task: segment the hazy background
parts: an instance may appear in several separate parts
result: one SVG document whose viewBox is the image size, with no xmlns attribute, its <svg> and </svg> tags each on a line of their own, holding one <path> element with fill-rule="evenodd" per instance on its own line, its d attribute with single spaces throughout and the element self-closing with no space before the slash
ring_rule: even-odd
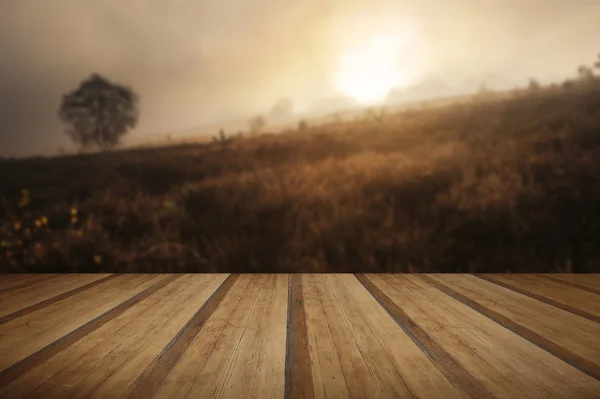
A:
<svg viewBox="0 0 600 399">
<path fill-rule="evenodd" d="M 276 0 L 0 0 L 0 156 L 18 156 L 42 153 L 56 153 L 58 148 L 70 146 L 56 115 L 62 95 L 74 88 L 94 71 L 133 87 L 141 96 L 141 119 L 134 136 L 164 133 L 268 112 L 278 98 L 291 97 L 298 112 L 328 110 L 341 102 L 335 84 L 341 53 L 355 43 L 382 30 L 401 30 L 409 38 L 401 64 L 411 74 L 415 87 L 411 93 L 434 95 L 452 91 L 471 91 L 485 81 L 492 89 L 524 85 L 530 75 L 543 81 L 557 80 L 574 74 L 574 65 L 592 62 L 600 50 L 600 0 L 306 0 L 291 2 Z"/>
</svg>

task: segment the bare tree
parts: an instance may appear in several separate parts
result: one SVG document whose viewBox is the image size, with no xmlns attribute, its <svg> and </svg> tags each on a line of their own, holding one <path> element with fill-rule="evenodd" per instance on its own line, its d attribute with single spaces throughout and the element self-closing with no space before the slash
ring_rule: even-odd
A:
<svg viewBox="0 0 600 399">
<path fill-rule="evenodd" d="M 130 129 L 136 126 L 139 113 L 137 95 L 128 87 L 113 83 L 98 74 L 94 74 L 80 84 L 79 88 L 64 96 L 59 112 L 60 119 L 68 125 L 67 133 L 75 143 L 80 145 L 82 149 L 88 148 L 94 145 L 103 150 L 108 150 L 118 144 L 121 138 Z"/>
</svg>

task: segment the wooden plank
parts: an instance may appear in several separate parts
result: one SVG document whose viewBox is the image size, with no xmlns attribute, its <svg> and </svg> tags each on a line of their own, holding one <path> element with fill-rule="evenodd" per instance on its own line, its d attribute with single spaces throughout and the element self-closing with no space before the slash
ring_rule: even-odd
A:
<svg viewBox="0 0 600 399">
<path fill-rule="evenodd" d="M 261 331 L 261 343 L 258 362 L 258 366 L 255 373 L 255 377 L 252 384 L 250 398 L 278 399 L 284 397 L 285 391 L 285 361 L 287 330 L 285 321 L 288 319 L 288 309 L 287 305 L 289 276 L 280 274 L 275 276 L 275 281 L 272 298 L 268 309 L 265 323 Z"/>
<path fill-rule="evenodd" d="M 11 277 L 0 282 L 0 294 L 4 294 L 11 291 L 31 286 L 34 284 L 45 282 L 61 277 L 61 275 L 55 274 L 32 274 L 16 275 L 8 275 Z M 14 278 L 11 276 L 15 276 Z"/>
<path fill-rule="evenodd" d="M 243 334 L 248 327 L 249 320 L 257 301 L 259 291 L 265 280 L 258 275 L 248 276 L 249 281 L 247 286 L 223 328 L 218 324 L 213 332 L 218 334 L 216 341 L 209 336 L 209 341 L 215 344 L 209 350 L 202 367 L 196 370 L 192 379 L 192 383 L 186 396 L 178 389 L 176 394 L 170 391 L 159 391 L 158 397 L 181 397 L 200 398 L 219 397 L 220 393 L 227 382 L 227 374 Z"/>
<path fill-rule="evenodd" d="M 399 303 L 406 305 L 410 302 L 404 297 L 398 296 L 404 291 L 396 291 L 392 286 L 384 285 L 382 280 L 377 275 L 357 275 L 357 278 L 405 332 L 423 352 L 427 354 L 443 375 L 457 387 L 466 397 L 493 398 L 490 392 L 473 373 L 465 368 L 443 347 L 420 325 L 415 320 L 406 310 L 406 306 L 400 307 Z"/>
<path fill-rule="evenodd" d="M 172 398 L 217 397 L 280 398 L 289 396 L 295 380 L 306 384 L 298 397 L 333 398 L 407 397 L 432 398 L 501 397 L 600 398 L 600 323 L 563 309 L 571 307 L 595 317 L 593 304 L 580 304 L 581 298 L 599 298 L 592 284 L 559 275 L 524 276 L 525 284 L 518 281 L 518 276 L 507 276 L 508 281 L 531 295 L 470 275 L 358 275 L 327 275 L 240 275 L 206 315 L 198 315 L 227 279 L 227 275 L 119 275 L 101 282 L 98 276 L 68 275 L 42 276 L 0 276 L 0 284 L 21 287 L 0 293 L 0 398 Z"/>
<path fill-rule="evenodd" d="M 18 378 L 0 390 L 0 397 L 25 397 L 36 392 L 40 395 L 49 387 L 47 381 L 61 381 L 59 377 L 63 371 L 68 370 L 75 376 L 93 366 L 95 361 L 90 359 L 91 354 L 99 355 L 99 351 L 106 349 L 113 350 L 115 343 L 111 349 L 111 340 L 126 339 L 144 330 L 146 325 L 159 315 L 171 303 L 167 300 L 172 296 L 177 296 L 177 292 L 190 286 L 190 279 L 177 276 L 171 276 L 152 288 L 152 292 L 148 290 L 149 295 L 141 299 L 135 304 L 100 326 L 61 351 L 56 353 L 41 364 L 24 373 Z M 46 383 L 45 387 L 38 388 Z M 72 377 L 67 374 L 66 378 Z"/>
<path fill-rule="evenodd" d="M 411 312 L 417 322 L 427 328 L 428 332 L 467 367 L 473 375 L 485 382 L 495 396 L 581 398 L 597 398 L 600 391 L 600 382 L 568 364 L 515 333 L 441 291 L 427 280 L 429 276 L 415 276 L 393 277 L 412 284 L 402 289 L 399 283 L 394 284 L 397 290 L 409 290 L 407 294 L 417 305 Z"/>
<path fill-rule="evenodd" d="M 596 322 L 600 324 L 600 302 L 597 295 L 592 293 L 568 287 L 560 283 L 547 280 L 542 280 L 538 276 L 521 274 L 517 275 L 478 274 L 476 276 L 507 288 L 572 313 Z"/>
<path fill-rule="evenodd" d="M 285 395 L 286 347 L 286 330 L 288 290 L 289 276 L 271 276 L 260 276 L 261 280 L 265 280 L 258 293 L 255 305 L 250 316 L 249 321 L 230 363 L 224 385 L 217 395 L 222 398 L 280 398 Z M 268 333 L 266 329 L 275 325 L 279 326 L 274 333 Z M 278 312 L 273 315 L 273 310 Z"/>
<path fill-rule="evenodd" d="M 168 314 L 172 311 L 168 310 L 164 313 L 167 318 L 164 331 L 158 334 L 154 334 L 149 341 L 147 332 L 142 332 L 141 337 L 145 337 L 143 346 L 144 350 L 139 351 L 124 362 L 118 369 L 107 377 L 89 396 L 91 398 L 121 398 L 125 397 L 133 392 L 133 385 L 138 378 L 147 367 L 156 359 L 166 346 L 166 343 L 157 343 L 157 339 L 164 340 L 170 342 L 181 328 L 177 329 L 178 325 L 172 326 L 168 320 Z M 200 291 L 203 296 L 215 291 L 220 286 L 227 276 L 222 274 L 210 275 L 211 279 L 209 285 L 203 284 L 207 287 Z M 178 289 L 166 295 L 169 297 L 176 297 L 171 299 L 172 305 L 177 307 L 176 303 L 181 303 L 185 298 L 186 293 L 182 293 L 182 289 Z M 192 279 L 192 281 L 199 277 L 195 275 L 186 275 Z M 193 286 L 197 289 L 197 284 Z"/>
<path fill-rule="evenodd" d="M 377 301 L 353 275 L 329 275 L 323 276 L 328 282 L 328 288 L 333 294 L 351 330 L 383 398 L 392 397 L 444 398 L 460 398 L 465 397 L 440 371 L 431 360 L 399 326 L 396 322 Z"/>
<path fill-rule="evenodd" d="M 545 275 L 537 275 L 537 277 L 544 279 L 550 279 L 557 282 L 568 285 L 572 287 L 600 295 L 600 274 L 575 275 L 573 274 L 549 274 Z"/>
<path fill-rule="evenodd" d="M 39 310 L 98 285 L 106 282 L 118 277 L 118 275 L 100 275 L 88 274 L 86 275 L 75 275 L 55 280 L 50 283 L 43 283 L 43 286 L 38 287 L 26 288 L 27 292 L 12 291 L 0 298 L 0 325 L 19 317 L 22 317 L 35 311 Z"/>
<path fill-rule="evenodd" d="M 69 298 L 70 306 L 63 310 L 64 314 L 57 314 L 58 321 L 48 319 L 44 316 L 57 312 L 48 312 L 49 307 L 21 319 L 17 319 L 0 326 L 0 355 L 1 370 L 0 375 L 0 388 L 41 364 L 120 314 L 171 280 L 168 276 L 123 276 L 122 278 L 94 288 L 76 296 Z M 57 303 L 50 307 L 61 305 Z"/>
<path fill-rule="evenodd" d="M 147 287 L 132 284 L 136 278 L 143 284 L 150 284 L 149 280 L 156 277 L 148 276 L 138 277 L 129 275 L 113 280 L 71 297 L 67 300 L 58 302 L 30 314 L 25 317 L 15 319 L 0 325 L 0 334 L 2 338 L 0 345 L 0 351 L 3 355 L 0 359 L 0 370 L 3 370 L 79 327 L 131 296 Z"/>
<path fill-rule="evenodd" d="M 151 364 L 147 366 L 143 373 L 138 377 L 125 396 L 133 398 L 149 398 L 153 396 L 186 350 L 196 337 L 198 333 L 217 308 L 232 286 L 238 278 L 238 275 L 229 275 L 196 312 L 193 316 L 177 334 L 173 338 Z"/>
<path fill-rule="evenodd" d="M 155 394 L 154 398 L 185 398 L 188 394 L 197 377 L 198 373 L 204 366 L 209 356 L 217 344 L 226 326 L 231 324 L 231 320 L 234 312 L 248 288 L 251 279 L 251 275 L 240 275 L 209 320 L 188 348 Z M 122 377 L 127 380 L 132 378 L 127 374 Z M 100 397 L 113 398 L 109 394 Z M 119 385 L 115 383 L 114 387 L 118 389 Z"/>
<path fill-rule="evenodd" d="M 319 399 L 330 398 L 349 398 L 350 394 L 342 368 L 340 360 L 335 348 L 332 335 L 323 309 L 322 302 L 315 280 L 317 276 L 304 274 L 302 278 L 302 287 L 307 328 L 307 333 L 315 398 Z"/>
<path fill-rule="evenodd" d="M 466 275 L 446 275 L 442 276 L 431 276 L 423 278 L 441 291 L 449 295 L 549 352 L 582 371 L 596 378 L 600 378 L 600 325 L 557 308 L 531 298 L 525 297 L 511 290 L 489 282 L 483 282 L 475 277 Z"/>
<path fill-rule="evenodd" d="M 137 331 L 129 332 L 120 332 L 112 335 L 100 345 L 79 358 L 76 362 L 65 369 L 53 379 L 61 382 L 51 381 L 48 386 L 39 388 L 40 396 L 49 399 L 58 398 L 63 399 L 87 397 L 110 375 L 119 372 L 120 367 L 137 357 L 141 357 L 147 359 L 146 365 L 152 364 L 154 359 L 158 359 L 164 349 L 206 303 L 208 298 L 215 292 L 225 279 L 224 275 L 188 275 L 183 277 L 191 282 L 171 293 L 164 301 L 155 308 L 149 320 L 145 320 Z M 142 320 L 136 319 L 129 324 L 134 325 Z"/>
<path fill-rule="evenodd" d="M 364 317 L 358 310 L 354 303 L 350 304 L 349 298 L 344 291 L 343 281 L 339 281 L 338 276 L 332 275 L 322 275 L 318 277 L 323 281 L 323 289 L 330 291 L 334 300 L 332 304 L 337 306 L 345 324 L 350 332 L 372 377 L 377 389 L 377 396 L 384 398 L 392 397 L 397 398 L 411 398 L 415 397 L 408 387 L 406 382 L 394 365 L 381 343 L 365 321 Z M 365 309 L 368 313 L 380 307 L 374 300 L 371 308 Z M 357 282 L 362 290 L 365 289 Z M 349 275 L 352 279 L 356 280 L 353 276 Z M 376 396 L 374 391 L 371 395 Z"/>
<path fill-rule="evenodd" d="M 592 274 L 593 273 L 583 274 L 569 274 L 565 273 L 563 274 L 552 274 L 552 276 L 558 278 L 589 287 L 600 291 L 600 273 L 596 273 Z"/>
<path fill-rule="evenodd" d="M 304 302 L 302 288 L 302 276 L 298 275 L 290 275 L 288 292 L 289 292 L 287 328 L 287 343 L 285 377 L 285 399 L 308 398 L 314 398 L 314 392 L 308 344 L 308 337 L 304 306 Z"/>
<path fill-rule="evenodd" d="M 0 273 L 0 294 L 4 290 L 13 286 L 22 284 L 28 280 L 42 277 L 45 275 L 35 274 L 18 274 L 14 273 L 10 274 L 4 274 Z"/>
<path fill-rule="evenodd" d="M 338 360 L 347 389 L 349 397 L 355 398 L 382 397 L 376 382 L 350 328 L 346 322 L 333 294 L 329 289 L 323 275 L 312 275 L 309 280 L 305 275 L 307 286 L 313 286 L 310 290 L 317 295 L 317 301 L 320 305 L 324 319 L 318 325 L 306 324 L 310 334 L 318 335 L 322 332 L 315 330 L 324 324 L 329 331 L 335 354 Z M 325 396 L 329 396 L 327 382 L 323 381 Z M 327 371 L 323 370 L 324 362 L 320 362 L 321 372 L 327 375 Z M 313 357 L 320 357 L 319 354 L 310 353 L 311 361 Z"/>
</svg>

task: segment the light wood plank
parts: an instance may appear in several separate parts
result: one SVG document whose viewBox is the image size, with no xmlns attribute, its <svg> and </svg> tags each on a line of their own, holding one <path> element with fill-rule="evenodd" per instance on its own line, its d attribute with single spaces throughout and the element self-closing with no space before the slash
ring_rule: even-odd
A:
<svg viewBox="0 0 600 399">
<path fill-rule="evenodd" d="M 113 335 L 99 346 L 82 357 L 73 365 L 64 370 L 58 380 L 64 381 L 68 388 L 58 389 L 41 389 L 41 397 L 61 399 L 87 397 L 108 377 L 114 373 L 119 373 L 119 369 L 125 364 L 137 356 L 145 359 L 147 363 L 158 357 L 169 342 L 186 324 L 194 314 L 225 279 L 224 275 L 197 275 L 184 277 L 190 283 L 171 292 L 154 311 L 149 320 L 141 320 L 135 319 L 131 324 L 140 326 L 136 331 Z M 83 372 L 74 372 L 83 368 L 88 368 Z"/>
<path fill-rule="evenodd" d="M 273 290 L 272 298 L 268 309 L 265 323 L 262 330 L 260 351 L 259 352 L 258 365 L 252 385 L 251 398 L 260 398 L 271 399 L 282 398 L 284 395 L 285 377 L 284 373 L 285 365 L 286 335 L 286 326 L 284 321 L 287 317 L 288 275 L 276 275 Z"/>
<path fill-rule="evenodd" d="M 479 276 L 493 282 L 503 284 L 526 295 L 535 296 L 537 299 L 600 323 L 600 301 L 598 295 L 571 287 L 566 286 L 558 282 L 554 282 L 548 279 L 542 279 L 534 275 L 519 274 L 519 275 L 504 274 L 500 275 L 496 274 L 487 274 Z"/>
<path fill-rule="evenodd" d="M 217 341 L 215 346 L 208 356 L 203 368 L 199 372 L 188 394 L 188 397 L 195 398 L 221 398 L 224 387 L 228 380 L 228 372 L 238 352 L 241 341 L 251 322 L 251 315 L 257 316 L 254 310 L 258 301 L 259 293 L 266 281 L 260 276 L 251 276 L 248 288 L 243 295 Z"/>
<path fill-rule="evenodd" d="M 190 285 L 189 279 L 180 278 L 160 289 L 124 312 L 106 323 L 65 350 L 48 359 L 44 364 L 28 372 L 7 386 L 0 390 L 0 397 L 11 397 L 20 398 L 31 394 L 35 391 L 40 392 L 39 387 L 51 380 L 58 381 L 57 375 L 67 369 L 80 366 L 84 367 L 80 359 L 86 359 L 86 355 L 99 350 L 110 341 L 111 337 L 127 337 L 136 333 L 163 311 L 170 304 L 165 302 L 171 295 L 177 295 L 178 291 Z"/>
<path fill-rule="evenodd" d="M 255 276 L 242 275 L 234 285 L 219 307 L 207 322 L 205 326 L 183 355 L 177 364 L 156 393 L 155 398 L 162 398 L 209 397 L 214 397 L 224 384 L 224 373 L 228 366 L 232 356 L 244 330 L 261 284 L 264 282 Z M 204 391 L 200 395 L 193 390 Z"/>
<path fill-rule="evenodd" d="M 600 398 L 600 381 L 593 378 L 600 365 L 600 324 L 593 321 L 595 309 L 589 298 L 599 298 L 590 275 L 495 275 L 491 276 L 528 292 L 531 297 L 472 275 L 329 275 L 212 275 L 121 275 L 94 285 L 103 275 L 0 275 L 0 398 L 201 398 L 295 398 L 286 390 L 291 380 L 304 378 L 315 398 L 459 398 L 492 396 L 502 398 Z M 290 342 L 303 342 L 293 353 L 309 361 L 306 368 L 290 369 Z M 291 321 L 291 308 L 305 329 L 302 335 Z M 576 306 L 591 319 L 563 309 Z M 2 292 L 2 285 L 13 287 Z"/>
<path fill-rule="evenodd" d="M 111 274 L 82 274 L 78 275 L 69 275 L 47 282 L 43 281 L 17 289 L 0 294 L 0 318 L 11 314 L 53 298 L 91 283 L 105 278 Z"/>
<path fill-rule="evenodd" d="M 350 394 L 338 355 L 336 351 L 331 331 L 324 312 L 320 295 L 315 281 L 317 276 L 304 274 L 302 278 L 302 286 L 306 319 L 310 357 L 312 366 L 311 371 L 313 380 L 315 399 L 334 398 L 349 398 Z"/>
<path fill-rule="evenodd" d="M 217 309 L 177 363 L 155 394 L 154 398 L 185 398 L 188 394 L 198 375 L 205 365 L 209 357 L 222 335 L 227 325 L 231 324 L 235 311 L 243 298 L 249 298 L 247 291 L 252 278 L 248 275 L 241 275 L 229 291 Z M 108 395 L 113 390 L 107 389 Z"/>
<path fill-rule="evenodd" d="M 269 276 L 258 276 L 263 282 L 256 299 L 256 303 L 251 314 L 236 351 L 233 355 L 226 374 L 226 380 L 217 397 L 226 398 L 266 398 L 264 392 L 270 392 L 269 397 L 282 397 L 284 390 L 286 335 L 285 329 L 279 328 L 279 334 L 273 337 L 275 341 L 268 341 L 269 336 L 266 332 L 267 322 L 276 323 L 280 326 L 285 326 L 287 315 L 287 311 L 280 305 L 285 305 L 287 301 L 287 290 L 281 286 L 283 276 L 279 276 L 279 288 L 275 297 L 275 286 L 278 276 L 273 275 Z M 278 359 L 274 364 L 265 363 L 264 358 L 261 363 L 260 355 L 272 348 L 271 353 L 277 355 Z M 278 319 L 269 318 L 272 308 L 277 309 L 276 302 L 280 302 L 279 308 Z M 262 382 L 260 386 L 255 385 L 258 376 Z M 272 383 L 277 385 L 268 386 Z"/>
<path fill-rule="evenodd" d="M 551 274 L 552 277 L 557 278 L 586 286 L 595 289 L 600 290 L 600 273 L 578 274 L 569 274 L 566 273 L 562 274 Z"/>
<path fill-rule="evenodd" d="M 328 286 L 335 297 L 350 327 L 353 331 L 361 350 L 378 385 L 382 397 L 452 398 L 466 397 L 451 384 L 430 359 L 401 328 L 353 275 L 327 275 Z"/>
<path fill-rule="evenodd" d="M 332 341 L 343 375 L 350 397 L 362 398 L 381 397 L 381 393 L 368 365 L 363 356 L 351 329 L 348 325 L 334 295 L 329 288 L 324 275 L 314 275 L 313 278 L 307 281 L 307 285 L 314 285 L 313 289 L 316 293 L 325 318 L 324 322 L 327 326 L 330 332 Z M 308 331 L 312 334 L 311 330 L 317 327 L 308 323 L 307 325 Z M 311 353 L 311 360 L 315 354 Z M 327 396 L 327 386 L 325 386 Z"/>
<path fill-rule="evenodd" d="M 587 291 L 593 292 L 600 295 L 600 274 L 545 274 L 540 277 L 549 278 L 557 281 L 561 281 L 562 283 L 574 286 Z"/>
<path fill-rule="evenodd" d="M 122 353 L 123 349 L 129 347 L 128 343 L 140 332 L 152 327 L 156 319 L 162 315 L 171 303 L 170 296 L 176 297 L 178 291 L 188 289 L 191 284 L 189 279 L 179 278 L 156 292 L 126 311 L 117 318 L 113 319 L 72 346 L 50 359 L 44 364 L 28 373 L 14 383 L 14 387 L 9 392 L 23 394 L 27 393 L 28 397 L 36 398 L 71 397 L 87 381 L 93 380 L 99 366 L 107 368 L 99 374 L 109 373 L 115 364 L 106 364 L 106 360 L 111 358 L 114 363 L 123 360 L 114 358 L 115 354 Z M 145 340 L 137 339 L 134 344 L 143 344 Z"/>
<path fill-rule="evenodd" d="M 0 281 L 0 294 L 4 294 L 7 292 L 17 289 L 23 288 L 39 283 L 47 282 L 56 278 L 62 278 L 62 275 L 50 274 L 9 274 L 7 275 L 2 275 L 3 277 Z"/>
<path fill-rule="evenodd" d="M 429 285 L 416 276 L 376 276 L 372 278 L 396 303 L 400 304 L 407 314 L 436 340 L 496 397 L 564 397 L 597 397 L 595 393 L 600 387 L 599 382 L 553 356 L 545 351 Z"/>
<path fill-rule="evenodd" d="M 129 275 L 98 286 L 21 318 L 12 320 L 0 326 L 0 370 L 4 370 L 14 364 L 60 338 L 146 288 L 165 277 L 158 275 L 133 276 Z"/>
<path fill-rule="evenodd" d="M 596 369 L 600 371 L 600 324 L 588 320 L 532 298 L 526 297 L 511 290 L 469 275 L 436 275 L 430 277 L 448 286 L 453 290 L 476 302 L 484 307 L 512 320 L 516 324 L 530 330 L 570 352 L 594 364 Z M 565 358 L 569 363 L 574 364 L 573 359 Z M 518 330 L 519 334 L 525 336 L 524 331 Z M 542 342 L 535 342 L 542 347 Z M 547 349 L 552 353 L 552 348 Z"/>
</svg>

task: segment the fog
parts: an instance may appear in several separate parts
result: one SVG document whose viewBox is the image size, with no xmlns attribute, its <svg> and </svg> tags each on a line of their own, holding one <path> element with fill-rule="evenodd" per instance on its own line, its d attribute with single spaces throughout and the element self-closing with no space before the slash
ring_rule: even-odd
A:
<svg viewBox="0 0 600 399">
<path fill-rule="evenodd" d="M 131 137 L 141 138 L 248 117 L 260 113 L 267 114 L 282 97 L 292 99 L 295 112 L 330 110 L 341 94 L 335 84 L 341 53 L 355 43 L 383 29 L 403 31 L 408 39 L 401 65 L 411 73 L 411 86 L 426 86 L 428 95 L 436 96 L 436 85 L 467 91 L 487 80 L 501 88 L 524 84 L 530 76 L 545 82 L 574 75 L 577 64 L 593 62 L 600 49 L 600 2 L 596 0 L 448 0 L 306 0 L 291 2 L 272 0 L 163 0 L 0 0 L 0 156 L 15 156 L 56 153 L 59 147 L 72 148 L 56 115 L 61 97 L 94 72 L 132 87 L 140 96 L 140 122 Z"/>
</svg>

